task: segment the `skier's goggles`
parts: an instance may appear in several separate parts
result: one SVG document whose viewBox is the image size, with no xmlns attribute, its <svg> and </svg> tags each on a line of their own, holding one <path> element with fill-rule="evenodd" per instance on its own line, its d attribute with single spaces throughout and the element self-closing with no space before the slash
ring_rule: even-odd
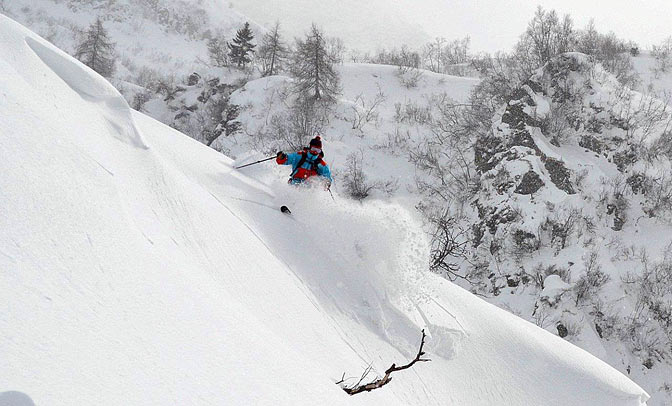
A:
<svg viewBox="0 0 672 406">
<path fill-rule="evenodd" d="M 311 147 L 310 150 L 311 153 L 315 155 L 319 155 L 320 154 L 322 150 L 319 148 L 315 147 Z"/>
</svg>

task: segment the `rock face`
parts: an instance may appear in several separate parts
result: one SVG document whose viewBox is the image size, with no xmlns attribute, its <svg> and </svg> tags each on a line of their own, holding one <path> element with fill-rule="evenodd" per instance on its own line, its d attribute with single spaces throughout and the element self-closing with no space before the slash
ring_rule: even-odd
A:
<svg viewBox="0 0 672 406">
<path fill-rule="evenodd" d="M 627 359 L 616 357 L 608 361 L 622 372 L 642 374 L 652 368 L 658 376 L 672 376 L 672 326 L 670 322 L 672 289 L 651 280 L 651 274 L 672 276 L 672 259 L 669 255 L 669 236 L 672 219 L 672 114 L 664 102 L 627 89 L 588 56 L 569 52 L 553 59 L 516 89 L 494 117 L 491 130 L 478 138 L 474 150 L 474 163 L 480 176 L 477 190 L 472 201 L 475 214 L 471 219 L 473 253 L 463 286 L 486 296 L 491 301 L 594 353 L 627 354 Z M 650 387 L 665 402 L 672 399 L 657 388 L 672 381 L 661 378 L 659 387 Z M 556 281 L 561 288 L 552 290 L 544 281 Z M 648 337 L 645 344 L 640 342 L 643 335 Z"/>
<path fill-rule="evenodd" d="M 486 234 L 498 240 L 497 247 L 506 248 L 511 237 L 518 231 L 537 235 L 549 207 L 565 210 L 569 201 L 582 205 L 579 200 L 587 194 L 596 197 L 587 181 L 598 183 L 613 176 L 611 169 L 632 177 L 636 171 L 637 177 L 628 182 L 635 192 L 644 190 L 647 177 L 634 168 L 647 146 L 661 134 L 648 127 L 644 106 L 660 115 L 670 114 L 659 103 L 623 87 L 587 55 L 576 53 L 566 53 L 552 60 L 516 89 L 495 118 L 492 132 L 478 139 L 475 148 L 474 164 L 481 175 L 480 189 L 474 204 L 478 209 L 480 222 L 473 227 L 479 244 L 487 241 Z M 620 230 L 627 221 L 627 215 L 617 193 L 604 197 L 601 209 L 604 215 L 613 217 L 612 229 Z M 607 168 L 609 173 L 591 173 L 591 166 L 581 156 L 589 156 L 591 160 Z M 515 219 L 510 215 L 502 216 L 502 212 L 517 213 Z"/>
</svg>

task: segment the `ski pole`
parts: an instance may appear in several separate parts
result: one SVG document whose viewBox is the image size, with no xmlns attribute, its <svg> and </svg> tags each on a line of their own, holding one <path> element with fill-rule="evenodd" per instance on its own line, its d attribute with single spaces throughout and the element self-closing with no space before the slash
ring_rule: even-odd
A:
<svg viewBox="0 0 672 406">
<path fill-rule="evenodd" d="M 271 157 L 254 162 L 237 167 L 234 168 L 237 169 L 238 169 L 253 165 L 270 160 L 276 158 L 276 156 L 272 156 L 274 157 Z"/>
</svg>

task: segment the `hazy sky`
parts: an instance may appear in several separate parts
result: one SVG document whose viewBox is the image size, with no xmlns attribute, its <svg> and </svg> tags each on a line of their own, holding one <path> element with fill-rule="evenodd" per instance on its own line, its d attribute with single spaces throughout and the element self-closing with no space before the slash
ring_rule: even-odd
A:
<svg viewBox="0 0 672 406">
<path fill-rule="evenodd" d="M 362 50 L 375 48 L 379 44 L 388 47 L 404 43 L 417 46 L 437 36 L 443 36 L 450 39 L 470 35 L 472 42 L 472 51 L 510 50 L 539 4 L 548 9 L 555 9 L 561 14 L 568 13 L 573 17 L 576 26 L 583 27 L 593 17 L 599 32 L 613 31 L 620 37 L 633 40 L 646 48 L 672 35 L 672 0 L 451 0 L 228 0 L 233 7 L 262 25 L 269 25 L 278 18 L 286 34 L 294 36 L 304 33 L 313 21 L 326 30 L 328 34 L 342 37 L 348 46 Z"/>
</svg>

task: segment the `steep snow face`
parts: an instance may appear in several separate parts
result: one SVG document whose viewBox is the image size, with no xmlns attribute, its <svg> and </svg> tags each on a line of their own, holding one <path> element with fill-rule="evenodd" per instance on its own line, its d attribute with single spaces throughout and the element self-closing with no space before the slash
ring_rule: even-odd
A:
<svg viewBox="0 0 672 406">
<path fill-rule="evenodd" d="M 669 404 L 671 367 L 669 310 L 671 292 L 663 281 L 669 262 L 669 233 L 670 207 L 661 196 L 669 193 L 670 154 L 668 149 L 672 114 L 665 102 L 625 88 L 586 55 L 571 53 L 554 58 L 520 87 L 495 118 L 492 131 L 475 144 L 475 162 L 481 175 L 478 192 L 474 201 L 479 216 L 473 225 L 476 264 L 468 275 L 481 289 L 494 295 L 493 301 L 574 342 L 631 375 L 655 394 L 652 404 Z"/>
<path fill-rule="evenodd" d="M 0 201 L 0 288 L 4 298 L 0 322 L 1 375 L 3 390 L 0 400 L 25 404 L 322 404 L 418 404 L 522 405 L 537 404 L 643 405 L 649 395 L 627 378 L 593 356 L 435 276 L 425 273 L 427 244 L 411 214 L 392 204 L 359 205 L 310 189 L 292 189 L 281 181 L 265 185 L 233 169 L 231 160 L 144 115 L 131 111 L 118 93 L 101 77 L 8 18 L 0 16 L 0 135 Z M 415 356 L 422 327 L 429 333 L 426 350 L 433 360 L 399 373 L 385 388 L 350 398 L 335 384 L 343 374 L 358 376 L 370 362 L 378 372 Z M 288 218 L 277 210 L 279 203 L 289 203 L 296 215 Z"/>
</svg>

